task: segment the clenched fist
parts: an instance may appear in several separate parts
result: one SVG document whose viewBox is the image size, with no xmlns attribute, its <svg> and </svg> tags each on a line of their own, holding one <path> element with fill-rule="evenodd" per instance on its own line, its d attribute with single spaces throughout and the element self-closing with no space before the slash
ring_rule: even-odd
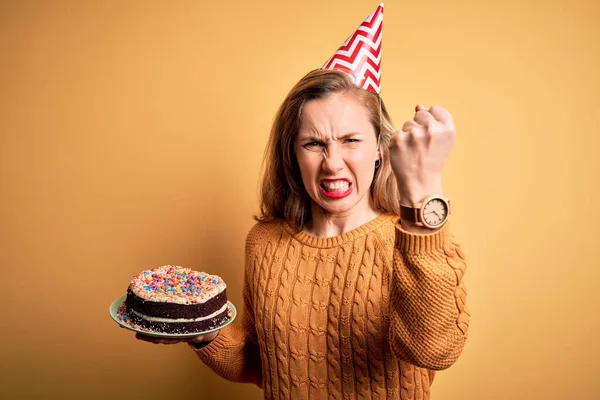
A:
<svg viewBox="0 0 600 400">
<path fill-rule="evenodd" d="M 426 196 L 442 194 L 442 169 L 455 140 L 456 133 L 452 117 L 448 111 L 439 105 L 434 105 L 428 110 L 422 105 L 417 105 L 414 118 L 404 123 L 402 130 L 395 132 L 389 145 L 391 166 L 396 178 L 402 204 L 410 205 L 422 201 Z"/>
</svg>

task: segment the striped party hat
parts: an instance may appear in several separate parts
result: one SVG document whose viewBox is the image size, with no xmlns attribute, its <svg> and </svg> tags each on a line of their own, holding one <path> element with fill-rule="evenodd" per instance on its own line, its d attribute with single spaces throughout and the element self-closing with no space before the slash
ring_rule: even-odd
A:
<svg viewBox="0 0 600 400">
<path fill-rule="evenodd" d="M 365 20 L 334 54 L 321 68 L 328 70 L 339 70 L 348 73 L 352 78 L 354 83 L 361 88 L 374 93 L 380 93 L 381 77 L 381 51 L 383 12 L 384 3 L 381 3 L 375 11 L 369 16 Z"/>
</svg>

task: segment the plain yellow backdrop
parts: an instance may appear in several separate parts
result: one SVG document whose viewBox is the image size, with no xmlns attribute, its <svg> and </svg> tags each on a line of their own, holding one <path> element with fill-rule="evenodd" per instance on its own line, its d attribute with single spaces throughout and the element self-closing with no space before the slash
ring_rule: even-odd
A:
<svg viewBox="0 0 600 400">
<path fill-rule="evenodd" d="M 177 264 L 222 275 L 228 283 L 229 298 L 240 307 L 244 238 L 258 209 L 257 186 L 263 151 L 274 114 L 289 89 L 307 72 L 320 66 L 379 3 L 372 1 L 108 1 L 3 1 L 0 5 L 0 291 L 2 303 L 0 354 L 0 398 L 135 398 L 260 399 L 262 391 L 249 385 L 228 383 L 208 370 L 185 345 L 157 346 L 135 340 L 133 334 L 118 327 L 108 316 L 108 305 L 124 292 L 133 274 L 162 264 Z M 469 340 L 460 359 L 449 369 L 438 374 L 432 388 L 433 399 L 600 399 L 600 309 L 595 289 L 599 282 L 599 138 L 600 3 L 593 1 L 392 1 L 385 3 L 382 94 L 397 127 L 412 116 L 416 103 L 444 105 L 454 116 L 459 136 L 445 168 L 444 191 L 453 201 L 453 229 L 468 257 L 468 301 L 472 315 Z"/>
</svg>

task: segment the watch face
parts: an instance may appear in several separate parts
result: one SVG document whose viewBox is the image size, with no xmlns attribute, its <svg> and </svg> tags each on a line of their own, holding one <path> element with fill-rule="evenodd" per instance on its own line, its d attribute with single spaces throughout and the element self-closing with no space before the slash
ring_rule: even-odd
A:
<svg viewBox="0 0 600 400">
<path fill-rule="evenodd" d="M 434 227 L 440 226 L 446 219 L 448 215 L 448 208 L 447 203 L 437 198 L 433 198 L 426 203 L 423 209 L 422 219 L 425 224 Z"/>
</svg>

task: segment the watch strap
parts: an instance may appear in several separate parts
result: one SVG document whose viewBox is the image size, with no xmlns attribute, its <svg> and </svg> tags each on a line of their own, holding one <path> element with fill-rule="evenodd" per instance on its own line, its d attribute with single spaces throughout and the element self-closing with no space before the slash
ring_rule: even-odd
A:
<svg viewBox="0 0 600 400">
<path fill-rule="evenodd" d="M 400 204 L 400 216 L 401 220 L 405 220 L 414 223 L 421 222 L 419 217 L 420 207 L 416 208 Z"/>
<path fill-rule="evenodd" d="M 451 210 L 450 207 L 450 200 L 441 196 L 433 196 L 429 197 L 420 203 L 416 203 L 411 206 L 400 204 L 400 220 L 408 221 L 414 223 L 419 226 L 427 226 L 421 218 L 421 209 L 427 202 L 433 198 L 438 198 L 446 202 L 448 207 L 446 219 L 439 226 L 443 225 L 447 220 L 450 215 Z"/>
</svg>

